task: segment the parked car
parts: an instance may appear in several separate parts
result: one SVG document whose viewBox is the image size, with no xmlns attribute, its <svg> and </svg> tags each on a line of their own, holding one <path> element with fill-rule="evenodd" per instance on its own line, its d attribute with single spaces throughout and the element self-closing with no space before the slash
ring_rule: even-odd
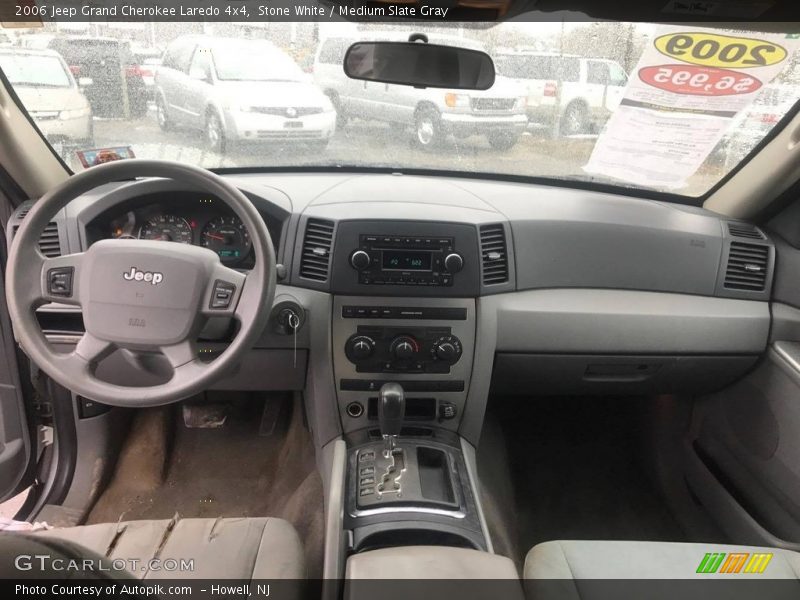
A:
<svg viewBox="0 0 800 600">
<path fill-rule="evenodd" d="M 69 147 L 91 147 L 93 143 L 92 111 L 89 103 L 63 59 L 55 51 L 4 47 L 0 47 L 0 67 L 43 134 L 53 145 L 61 148 L 64 155 Z"/>
<path fill-rule="evenodd" d="M 130 116 L 138 117 L 145 116 L 147 109 L 147 87 L 144 80 L 144 75 L 131 50 L 130 42 L 112 38 L 82 36 L 58 37 L 52 38 L 47 47 L 60 53 L 75 76 L 93 79 L 93 84 L 85 90 L 96 116 L 115 118 Z"/>
<path fill-rule="evenodd" d="M 341 66 L 348 47 L 357 40 L 345 37 L 331 37 L 322 41 L 315 56 L 314 79 L 330 98 L 336 108 L 340 126 L 352 117 L 400 124 L 413 128 L 415 143 L 422 147 L 436 147 L 449 135 L 463 138 L 472 135 L 485 135 L 492 146 L 499 149 L 508 149 L 514 146 L 528 124 L 525 109 L 525 89 L 505 77 L 498 77 L 492 87 L 484 91 L 472 90 L 422 89 L 399 85 L 359 81 L 347 78 Z M 430 36 L 429 41 L 433 43 L 482 49 L 481 45 L 469 39 L 450 36 Z M 383 39 L 397 41 L 397 34 L 387 32 L 369 36 L 370 40 Z"/>
<path fill-rule="evenodd" d="M 134 47 L 132 50 L 132 63 L 128 68 L 131 72 L 136 71 L 142 78 L 145 87 L 147 102 L 155 102 L 155 73 L 157 69 L 161 64 L 161 58 L 164 51 L 157 48 L 152 48 Z"/>
<path fill-rule="evenodd" d="M 616 61 L 597 58 L 587 58 L 571 55 L 541 52 L 517 51 L 500 53 L 494 57 L 496 66 L 499 73 L 515 80 L 527 88 L 527 113 L 531 123 L 561 135 L 577 135 L 599 130 L 619 104 L 629 77 Z"/>
<path fill-rule="evenodd" d="M 156 75 L 156 105 L 158 122 L 163 131 L 177 125 L 203 130 L 208 148 L 223 153 L 230 142 L 257 142 L 280 141 L 306 142 L 324 149 L 336 130 L 336 113 L 331 102 L 287 54 L 271 43 L 263 40 L 246 40 L 192 36 L 184 36 L 174 41 L 167 49 Z"/>
</svg>

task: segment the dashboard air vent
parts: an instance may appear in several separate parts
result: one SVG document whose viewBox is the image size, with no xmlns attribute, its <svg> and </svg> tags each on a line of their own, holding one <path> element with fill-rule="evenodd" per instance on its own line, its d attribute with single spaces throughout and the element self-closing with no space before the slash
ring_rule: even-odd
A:
<svg viewBox="0 0 800 600">
<path fill-rule="evenodd" d="M 484 285 L 500 284 L 508 281 L 508 263 L 505 230 L 503 224 L 492 224 L 480 226 L 480 239 L 482 263 L 482 276 Z"/>
<path fill-rule="evenodd" d="M 29 209 L 23 209 L 18 212 L 16 216 L 17 220 L 21 221 L 22 220 L 26 217 L 29 212 Z"/>
<path fill-rule="evenodd" d="M 60 237 L 57 222 L 50 222 L 44 229 L 39 240 L 39 248 L 43 255 L 49 258 L 61 256 Z M 12 231 L 15 236 L 19 226 L 14 225 Z"/>
<path fill-rule="evenodd" d="M 762 240 L 766 239 L 763 233 L 756 227 L 747 223 L 733 222 L 728 222 L 728 228 L 729 232 L 732 237 L 755 239 Z"/>
<path fill-rule="evenodd" d="M 318 219 L 309 219 L 307 222 L 301 257 L 300 276 L 304 278 L 319 281 L 326 281 L 329 273 L 334 224 L 330 221 Z"/>
<path fill-rule="evenodd" d="M 724 287 L 728 289 L 751 291 L 764 291 L 767 280 L 770 248 L 768 246 L 738 242 L 731 242 L 724 282 Z"/>
</svg>

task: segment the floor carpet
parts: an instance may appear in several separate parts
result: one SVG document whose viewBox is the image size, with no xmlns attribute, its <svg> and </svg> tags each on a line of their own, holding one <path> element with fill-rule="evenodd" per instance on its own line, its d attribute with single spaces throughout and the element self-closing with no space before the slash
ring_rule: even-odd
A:
<svg viewBox="0 0 800 600">
<path fill-rule="evenodd" d="M 162 408 L 142 411 L 136 416 L 127 441 L 122 451 L 112 480 L 89 514 L 87 524 L 125 520 L 170 518 L 177 514 L 184 518 L 203 517 L 280 517 L 292 522 L 304 543 L 309 576 L 321 577 L 324 528 L 323 497 L 322 485 L 316 468 L 312 443 L 304 423 L 301 402 L 286 397 L 276 429 L 268 436 L 258 435 L 264 401 L 239 402 L 229 407 L 225 425 L 219 428 L 185 428 L 180 412 Z M 274 398 L 268 402 L 282 401 Z"/>
</svg>

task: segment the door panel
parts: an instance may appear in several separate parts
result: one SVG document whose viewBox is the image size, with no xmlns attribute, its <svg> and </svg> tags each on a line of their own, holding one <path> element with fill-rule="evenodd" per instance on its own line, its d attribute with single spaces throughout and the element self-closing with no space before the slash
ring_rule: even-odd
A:
<svg viewBox="0 0 800 600">
<path fill-rule="evenodd" d="M 30 439 L 16 356 L 16 347 L 6 306 L 4 280 L 0 279 L 0 437 L 0 503 L 31 485 L 34 472 L 28 469 L 32 456 Z"/>
<path fill-rule="evenodd" d="M 776 544 L 791 547 L 800 546 L 800 287 L 797 275 L 800 264 L 800 230 L 797 226 L 800 202 L 786 209 L 763 227 L 775 244 L 776 258 L 771 303 L 772 324 L 769 345 L 757 367 L 739 382 L 713 395 L 698 399 L 695 408 L 694 436 L 692 449 L 711 475 L 695 492 L 698 497 L 708 496 L 709 492 L 726 495 L 727 501 L 738 509 L 721 511 L 716 516 L 722 529 L 731 532 L 747 532 L 761 539 L 731 539 L 736 542 Z"/>
<path fill-rule="evenodd" d="M 800 363 L 791 364 L 784 353 L 788 350 L 800 361 L 800 343 L 776 342 L 771 348 L 759 367 L 741 381 L 718 393 L 701 400 L 697 408 L 701 418 L 695 448 L 703 461 L 752 518 L 778 538 L 794 542 L 800 542 L 800 430 Z"/>
</svg>

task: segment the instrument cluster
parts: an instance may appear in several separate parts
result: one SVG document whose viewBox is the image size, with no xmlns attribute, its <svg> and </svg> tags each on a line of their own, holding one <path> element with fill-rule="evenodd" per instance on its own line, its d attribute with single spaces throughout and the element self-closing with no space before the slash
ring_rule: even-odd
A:
<svg viewBox="0 0 800 600">
<path fill-rule="evenodd" d="M 96 239 L 134 239 L 155 240 L 174 243 L 190 244 L 207 248 L 217 253 L 222 263 L 228 266 L 245 268 L 253 264 L 252 244 L 249 233 L 243 223 L 223 202 L 211 197 L 179 197 L 170 202 L 162 202 L 140 206 L 130 206 L 123 212 L 119 212 L 94 225 Z"/>
</svg>

